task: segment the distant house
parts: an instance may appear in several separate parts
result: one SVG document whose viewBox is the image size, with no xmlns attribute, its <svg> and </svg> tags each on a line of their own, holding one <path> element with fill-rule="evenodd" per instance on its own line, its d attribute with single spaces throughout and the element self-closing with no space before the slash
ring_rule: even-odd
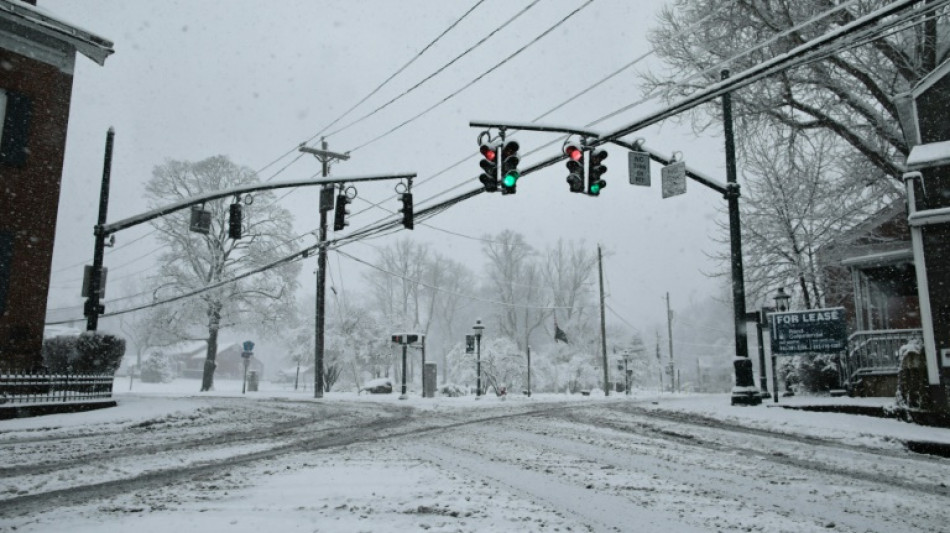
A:
<svg viewBox="0 0 950 533">
<path fill-rule="evenodd" d="M 207 351 L 207 343 L 203 341 L 196 341 L 175 344 L 165 347 L 151 349 L 148 353 L 160 352 L 169 357 L 172 361 L 178 375 L 182 377 L 198 379 L 202 378 Z M 216 364 L 215 377 L 224 378 L 242 378 L 244 371 L 244 360 L 242 356 L 242 347 L 238 342 L 220 346 L 216 355 Z M 257 372 L 259 378 L 263 378 L 264 365 L 257 357 L 251 356 L 248 362 L 248 370 Z"/>
<path fill-rule="evenodd" d="M 75 59 L 77 52 L 102 65 L 107 57 L 114 52 L 112 42 L 66 22 L 31 2 L 0 0 L 0 175 L 4 181 L 0 193 L 0 290 L 0 368 L 31 370 L 42 365 L 41 351 L 67 130 L 72 90 Z"/>
</svg>

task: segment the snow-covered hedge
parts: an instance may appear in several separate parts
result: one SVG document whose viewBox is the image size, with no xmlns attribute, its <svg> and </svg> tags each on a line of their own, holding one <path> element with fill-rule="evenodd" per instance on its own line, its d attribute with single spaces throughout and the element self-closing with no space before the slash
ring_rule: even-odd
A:
<svg viewBox="0 0 950 533">
<path fill-rule="evenodd" d="M 61 336 L 45 339 L 42 348 L 42 354 L 47 370 L 52 373 L 89 374 L 114 374 L 119 367 L 126 348 L 126 344 L 124 339 L 114 335 L 95 332 L 84 332 L 77 336 Z"/>
</svg>

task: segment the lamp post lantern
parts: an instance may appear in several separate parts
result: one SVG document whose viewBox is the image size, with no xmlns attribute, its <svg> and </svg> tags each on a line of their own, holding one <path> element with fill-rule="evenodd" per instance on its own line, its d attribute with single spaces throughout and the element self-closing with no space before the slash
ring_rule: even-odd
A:
<svg viewBox="0 0 950 533">
<path fill-rule="evenodd" d="M 779 312 L 783 312 L 788 311 L 789 307 L 789 303 L 791 296 L 787 293 L 786 293 L 784 288 L 780 287 L 774 297 L 776 310 Z"/>
<path fill-rule="evenodd" d="M 481 384 L 481 374 L 480 351 L 480 341 L 482 334 L 482 332 L 485 328 L 480 319 L 477 319 L 473 329 L 476 342 L 476 373 L 477 377 L 476 386 L 476 399 L 480 398 L 482 389 Z"/>
</svg>

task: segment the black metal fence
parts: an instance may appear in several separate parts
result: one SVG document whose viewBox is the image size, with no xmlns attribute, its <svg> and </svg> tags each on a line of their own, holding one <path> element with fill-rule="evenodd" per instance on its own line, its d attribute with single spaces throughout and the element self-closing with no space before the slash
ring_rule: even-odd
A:
<svg viewBox="0 0 950 533">
<path fill-rule="evenodd" d="M 114 378 L 111 374 L 55 374 L 35 372 L 12 372 L 0 371 L 0 404 L 41 404 L 111 398 Z"/>
</svg>

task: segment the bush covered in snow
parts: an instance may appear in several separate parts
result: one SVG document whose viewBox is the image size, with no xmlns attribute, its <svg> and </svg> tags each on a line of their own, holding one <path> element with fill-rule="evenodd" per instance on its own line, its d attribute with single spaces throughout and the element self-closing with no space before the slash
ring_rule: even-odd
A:
<svg viewBox="0 0 950 533">
<path fill-rule="evenodd" d="M 95 332 L 84 332 L 77 336 L 61 336 L 45 339 L 42 348 L 42 355 L 48 371 L 52 373 L 93 374 L 114 374 L 119 367 L 125 351 L 126 344 L 124 339 L 114 335 Z"/>
<path fill-rule="evenodd" d="M 147 383 L 169 383 L 173 381 L 175 377 L 173 366 L 168 356 L 159 352 L 152 353 L 143 363 L 140 374 L 141 381 Z"/>
<path fill-rule="evenodd" d="M 458 397 L 463 396 L 467 393 L 464 388 L 455 384 L 447 383 L 439 387 L 439 392 L 441 396 L 448 397 Z"/>
<path fill-rule="evenodd" d="M 71 367 L 72 362 L 79 358 L 76 346 L 76 341 L 79 336 L 57 336 L 50 338 L 44 339 L 42 346 L 42 357 L 46 368 L 50 373 L 59 374 L 67 373 Z"/>
</svg>

